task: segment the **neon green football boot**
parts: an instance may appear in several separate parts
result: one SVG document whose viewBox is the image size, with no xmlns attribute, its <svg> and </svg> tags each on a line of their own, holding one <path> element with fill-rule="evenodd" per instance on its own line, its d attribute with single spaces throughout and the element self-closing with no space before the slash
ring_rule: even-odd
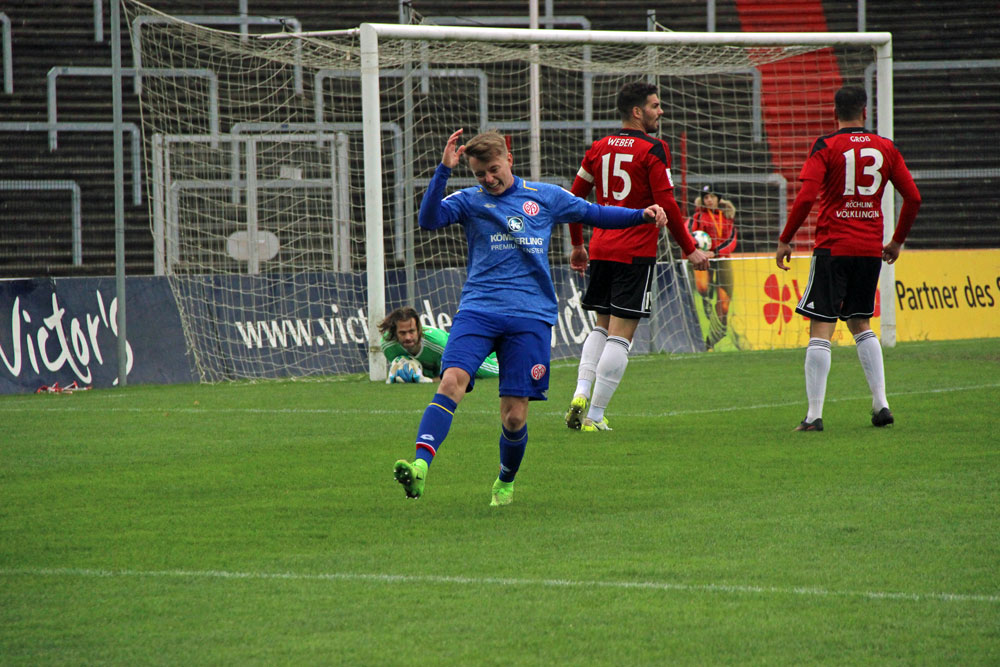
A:
<svg viewBox="0 0 1000 667">
<path fill-rule="evenodd" d="M 492 507 L 509 505 L 513 502 L 514 486 L 514 482 L 504 482 L 497 478 L 492 487 L 492 499 L 490 505 Z"/>
<path fill-rule="evenodd" d="M 565 416 L 565 422 L 568 428 L 575 430 L 581 430 L 582 421 L 588 407 L 588 399 L 581 395 L 575 395 L 572 400 L 568 411 Z"/>
<path fill-rule="evenodd" d="M 423 495 L 426 475 L 428 470 L 426 461 L 422 459 L 418 459 L 411 464 L 404 460 L 400 460 L 395 463 L 394 470 L 395 481 L 403 485 L 407 498 L 418 499 Z"/>
<path fill-rule="evenodd" d="M 612 429 L 606 419 L 602 418 L 601 420 L 596 422 L 589 418 L 585 418 L 581 427 L 582 432 L 612 431 Z"/>
</svg>

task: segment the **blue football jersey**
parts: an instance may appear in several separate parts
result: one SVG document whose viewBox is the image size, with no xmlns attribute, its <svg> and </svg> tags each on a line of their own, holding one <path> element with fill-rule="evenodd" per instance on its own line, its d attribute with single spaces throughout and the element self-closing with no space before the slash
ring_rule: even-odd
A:
<svg viewBox="0 0 1000 667">
<path fill-rule="evenodd" d="M 642 223 L 642 211 L 617 207 L 599 207 L 573 195 L 559 186 L 525 181 L 515 175 L 513 185 L 499 195 L 491 195 L 478 186 L 461 189 L 442 199 L 450 169 L 439 163 L 421 205 L 418 224 L 424 229 L 437 229 L 456 223 L 463 225 L 468 243 L 468 274 L 461 296 L 460 309 L 510 316 L 528 317 L 554 324 L 557 318 L 557 302 L 548 260 L 548 253 L 553 225 L 576 222 L 608 228 L 620 228 Z"/>
</svg>

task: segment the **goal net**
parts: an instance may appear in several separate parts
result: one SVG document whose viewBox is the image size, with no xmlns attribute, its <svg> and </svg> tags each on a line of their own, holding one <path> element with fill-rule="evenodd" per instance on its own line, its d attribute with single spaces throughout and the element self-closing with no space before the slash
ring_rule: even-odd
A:
<svg viewBox="0 0 1000 667">
<path fill-rule="evenodd" d="M 774 241 L 797 189 L 797 172 L 815 138 L 832 130 L 831 94 L 840 85 L 872 79 L 873 47 L 857 39 L 778 36 L 752 43 L 700 43 L 688 33 L 614 33 L 414 26 L 376 26 L 274 39 L 217 30 L 160 14 L 140 3 L 127 2 L 150 171 L 151 211 L 157 270 L 170 278 L 192 357 L 203 380 L 363 373 L 384 378 L 376 326 L 385 313 L 398 306 L 414 305 L 424 324 L 449 329 L 465 275 L 466 243 L 460 226 L 426 233 L 415 224 L 420 200 L 451 131 L 496 129 L 509 138 L 517 175 L 569 187 L 589 144 L 621 127 L 614 100 L 622 84 L 642 79 L 658 84 L 664 110 L 660 133 L 671 147 L 676 197 L 686 215 L 694 215 L 696 198 L 706 184 L 735 208 L 736 247 L 717 270 L 695 277 L 668 234 L 660 242 L 652 317 L 641 325 L 632 347 L 639 352 L 698 352 L 722 330 L 714 347 L 772 347 L 767 327 L 780 326 L 793 302 L 778 279 L 772 282 Z M 569 269 L 569 229 L 557 229 L 549 258 L 560 304 L 552 339 L 554 359 L 576 356 L 594 317 L 579 307 L 585 281 Z M 449 190 L 476 184 L 469 170 L 460 166 L 449 181 Z M 809 225 L 797 237 L 802 254 L 811 247 Z M 549 40 L 532 44 L 526 36 L 541 33 Z M 730 304 L 727 314 L 718 306 L 723 293 Z"/>
</svg>

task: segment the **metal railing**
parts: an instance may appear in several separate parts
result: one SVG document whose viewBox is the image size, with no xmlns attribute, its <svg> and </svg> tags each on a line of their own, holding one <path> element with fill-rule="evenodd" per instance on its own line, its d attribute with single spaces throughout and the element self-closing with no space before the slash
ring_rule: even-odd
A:
<svg viewBox="0 0 1000 667">
<path fill-rule="evenodd" d="M 1000 69 L 1000 59 L 973 59 L 969 60 L 901 61 L 893 61 L 893 71 L 926 71 L 949 70 L 978 69 Z M 911 170 L 914 180 L 946 180 L 966 178 L 993 178 L 1000 174 L 1000 169 L 994 168 L 966 169 L 937 169 Z M 876 66 L 873 62 L 865 70 L 865 89 L 869 100 L 872 100 L 873 84 L 873 76 Z M 871 115 L 866 120 L 866 129 L 871 130 L 872 126 Z M 896 202 L 897 211 L 900 206 L 900 201 L 897 197 Z"/>
<path fill-rule="evenodd" d="M 71 199 L 72 251 L 72 262 L 74 266 L 82 266 L 82 224 L 81 201 L 81 189 L 75 181 L 69 180 L 40 180 L 36 181 L 20 180 L 0 180 L 0 190 L 11 191 L 56 191 L 69 190 Z"/>
<path fill-rule="evenodd" d="M 170 274 L 180 261 L 179 223 L 180 219 L 179 195 L 185 190 L 230 190 L 235 204 L 241 193 L 246 197 L 248 239 L 258 238 L 256 201 L 258 189 L 279 188 L 326 190 L 331 193 L 331 218 L 343 224 L 334 229 L 334 270 L 345 271 L 350 269 L 350 253 L 349 223 L 350 217 L 347 131 L 361 132 L 361 123 L 235 123 L 231 135 L 152 135 L 152 184 L 153 204 L 154 270 L 157 275 Z M 259 179 L 256 166 L 257 147 L 259 142 L 324 142 L 330 145 L 330 179 Z M 231 147 L 231 179 L 175 179 L 172 170 L 172 145 L 227 142 Z M 400 170 L 402 157 L 400 129 L 394 124 L 384 123 L 382 129 L 392 133 L 396 168 Z M 241 161 L 239 155 L 241 149 L 247 151 L 246 178 L 241 178 Z M 247 270 L 255 274 L 261 265 L 251 254 Z M 394 189 L 397 200 L 402 197 L 402 184 L 397 184 Z M 276 130 L 282 133 L 262 135 L 253 133 Z M 248 247 L 252 250 L 257 247 L 251 242 Z"/>
<path fill-rule="evenodd" d="M 47 107 L 48 121 L 51 126 L 49 133 L 49 150 L 55 150 L 58 146 L 58 122 L 57 77 L 62 76 L 113 76 L 113 69 L 109 67 L 88 67 L 58 66 L 50 69 L 47 75 Z M 149 68 L 141 70 L 144 76 L 177 77 L 187 76 L 205 78 L 209 83 L 209 131 L 213 134 L 219 134 L 219 105 L 218 78 L 215 73 L 207 69 L 173 68 Z M 122 76 L 133 76 L 137 95 L 138 93 L 138 68 L 121 68 Z"/>
<path fill-rule="evenodd" d="M 530 27 L 530 17 L 526 16 L 428 16 L 423 18 L 422 23 L 426 25 L 457 26 Z M 594 141 L 590 124 L 593 120 L 593 106 L 594 74 L 586 70 L 583 74 L 583 93 L 582 104 L 583 110 L 584 141 L 587 146 Z M 591 30 L 591 21 L 584 16 L 573 15 L 567 16 L 552 15 L 549 7 L 544 16 L 539 17 L 539 25 L 548 29 L 577 27 L 584 31 Z M 426 53 L 427 45 L 421 47 L 423 56 L 418 67 L 421 78 L 422 92 L 426 94 L 429 90 L 426 76 L 429 72 Z M 584 61 L 591 61 L 591 47 L 585 44 L 582 48 L 582 57 Z"/>
<path fill-rule="evenodd" d="M 113 122 L 67 122 L 55 123 L 55 127 L 46 122 L 0 122 L 0 132 L 51 132 L 55 130 L 67 132 L 112 132 L 114 128 Z M 123 123 L 123 131 L 130 133 L 131 157 L 131 165 L 133 180 L 133 203 L 137 206 L 142 204 L 141 191 L 142 181 L 141 164 L 140 132 L 136 123 Z"/>
<path fill-rule="evenodd" d="M 706 0 L 706 32 L 716 32 L 716 23 L 717 5 L 716 0 Z M 866 0 L 858 0 L 857 5 L 857 32 L 866 32 L 867 28 L 866 15 L 867 15 Z"/>
<path fill-rule="evenodd" d="M 93 0 L 93 19 L 94 41 L 99 43 L 104 41 L 103 28 L 103 4 L 102 0 Z"/>
<path fill-rule="evenodd" d="M 488 82 L 486 74 L 482 69 L 474 68 L 460 68 L 456 69 L 430 69 L 414 73 L 399 69 L 385 70 L 380 71 L 380 77 L 387 78 L 403 78 L 408 76 L 419 77 L 475 79 L 478 83 L 477 92 L 479 115 L 478 125 L 481 131 L 488 129 Z M 325 102 L 323 94 L 323 81 L 327 79 L 344 78 L 360 79 L 361 74 L 360 70 L 328 69 L 319 69 L 314 76 L 314 118 L 317 123 L 323 123 L 325 108 Z"/>
<path fill-rule="evenodd" d="M 708 174 L 688 173 L 687 178 L 688 182 L 703 183 L 749 183 L 771 185 L 775 186 L 778 211 L 778 233 L 782 229 L 787 218 L 788 192 L 788 181 L 780 173 L 732 173 Z"/>
<path fill-rule="evenodd" d="M 141 44 L 141 29 L 143 25 L 159 23 L 172 23 L 179 20 L 198 25 L 239 25 L 244 33 L 247 26 L 252 25 L 275 25 L 283 27 L 287 25 L 295 32 L 301 32 L 301 24 L 296 18 L 292 17 L 219 16 L 201 15 L 185 15 L 170 17 L 151 15 L 140 15 L 133 20 L 131 31 L 133 59 L 134 67 L 143 75 L 151 70 L 142 68 Z M 296 46 L 296 61 L 294 65 L 294 84 L 296 93 L 300 95 L 304 94 L 302 66 L 302 45 L 300 40 Z M 141 75 L 135 81 L 137 95 L 141 88 Z"/>
<path fill-rule="evenodd" d="M 4 91 L 7 95 L 13 93 L 12 47 L 11 23 L 9 17 L 4 13 L 0 11 L 0 22 L 2 29 L 3 76 L 4 84 Z"/>
<path fill-rule="evenodd" d="M 893 71 L 921 71 L 975 69 L 1000 69 L 1000 59 L 974 59 L 972 60 L 946 60 L 924 61 L 893 61 Z M 864 74 L 864 87 L 869 100 L 873 100 L 873 77 L 876 67 L 876 63 L 871 63 L 866 68 Z M 872 120 L 870 115 L 866 120 L 866 129 L 872 130 Z"/>
</svg>

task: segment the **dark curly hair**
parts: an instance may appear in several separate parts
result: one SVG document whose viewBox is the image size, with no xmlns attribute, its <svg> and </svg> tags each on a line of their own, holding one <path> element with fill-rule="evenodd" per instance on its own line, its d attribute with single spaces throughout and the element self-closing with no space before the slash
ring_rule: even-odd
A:
<svg viewBox="0 0 1000 667">
<path fill-rule="evenodd" d="M 384 334 L 388 331 L 388 340 L 397 340 L 397 326 L 399 322 L 412 319 L 416 320 L 419 326 L 419 315 L 413 307 L 406 306 L 394 309 L 379 323 L 378 328 L 380 334 Z M 418 326 L 418 332 L 421 327 Z"/>
<path fill-rule="evenodd" d="M 645 82 L 634 82 L 624 85 L 620 90 L 617 97 L 616 106 L 623 120 L 627 120 L 631 115 L 633 107 L 643 107 L 647 99 L 650 95 L 658 95 L 658 86 Z"/>
</svg>

